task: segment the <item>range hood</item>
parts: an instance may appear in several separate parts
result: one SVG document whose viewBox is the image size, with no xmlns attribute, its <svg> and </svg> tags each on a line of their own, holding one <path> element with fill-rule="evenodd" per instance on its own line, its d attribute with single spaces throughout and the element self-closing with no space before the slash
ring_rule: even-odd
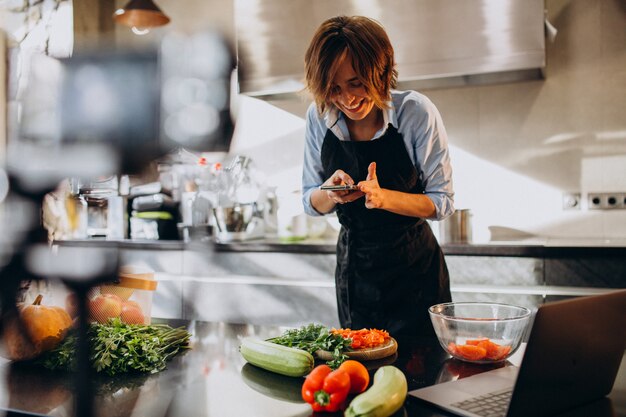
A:
<svg viewBox="0 0 626 417">
<path fill-rule="evenodd" d="M 544 0 L 293 0 L 235 0 L 235 24 L 239 59 L 243 72 L 240 82 L 241 93 L 259 97 L 293 93 L 302 89 L 304 53 L 315 30 L 323 20 L 336 15 L 364 15 L 378 20 L 386 29 L 394 46 L 401 88 L 430 88 L 542 78 L 545 65 Z"/>
</svg>

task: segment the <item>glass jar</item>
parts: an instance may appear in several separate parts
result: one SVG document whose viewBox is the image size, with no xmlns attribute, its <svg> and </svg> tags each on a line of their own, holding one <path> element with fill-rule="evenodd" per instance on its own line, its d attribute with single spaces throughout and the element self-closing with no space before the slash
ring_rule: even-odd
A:
<svg viewBox="0 0 626 417">
<path fill-rule="evenodd" d="M 109 210 L 109 199 L 118 196 L 118 182 L 116 176 L 111 176 L 88 181 L 82 182 L 80 188 L 80 194 L 85 200 L 87 204 L 87 237 L 92 238 L 107 237 L 109 232 L 108 228 Z"/>
</svg>

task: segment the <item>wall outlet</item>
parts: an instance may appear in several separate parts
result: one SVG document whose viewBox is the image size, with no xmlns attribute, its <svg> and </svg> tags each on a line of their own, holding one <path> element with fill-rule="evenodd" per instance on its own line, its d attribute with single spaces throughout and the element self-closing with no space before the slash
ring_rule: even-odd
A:
<svg viewBox="0 0 626 417">
<path fill-rule="evenodd" d="M 565 210 L 581 210 L 581 193 L 564 193 L 562 201 L 562 208 Z"/>
<path fill-rule="evenodd" d="M 602 205 L 603 199 L 602 194 L 600 193 L 588 193 L 587 198 L 587 205 L 588 209 L 593 210 L 595 210 L 602 209 L 603 203 Z"/>
<path fill-rule="evenodd" d="M 624 201 L 626 194 L 622 193 L 607 193 L 606 195 L 606 199 L 607 209 L 622 209 L 626 208 L 625 204 L 624 206 Z"/>
<path fill-rule="evenodd" d="M 587 198 L 588 208 L 592 210 L 597 210 L 595 209 L 603 210 L 622 209 L 626 208 L 626 193 L 614 192 L 616 193 L 588 193 Z"/>
</svg>

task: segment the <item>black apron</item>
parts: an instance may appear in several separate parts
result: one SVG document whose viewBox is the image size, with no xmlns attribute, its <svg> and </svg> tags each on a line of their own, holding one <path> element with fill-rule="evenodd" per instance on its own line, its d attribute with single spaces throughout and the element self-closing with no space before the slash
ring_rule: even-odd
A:
<svg viewBox="0 0 626 417">
<path fill-rule="evenodd" d="M 342 327 L 355 329 L 368 328 L 386 329 L 396 340 L 409 341 L 434 335 L 427 309 L 433 304 L 451 301 L 448 272 L 443 254 L 428 224 L 424 219 L 400 215 L 383 210 L 365 208 L 365 197 L 337 207 L 337 213 L 341 228 L 337 244 L 336 289 L 340 323 Z M 407 193 L 423 193 L 424 189 L 419 175 L 409 156 L 402 137 L 393 126 L 389 125 L 385 134 L 376 140 L 366 141 L 341 141 L 328 129 L 321 149 L 321 159 L 326 177 L 330 177 L 338 168 L 345 171 L 357 182 L 366 179 L 369 164 L 376 161 L 377 167 L 376 172 L 380 187 Z"/>
</svg>

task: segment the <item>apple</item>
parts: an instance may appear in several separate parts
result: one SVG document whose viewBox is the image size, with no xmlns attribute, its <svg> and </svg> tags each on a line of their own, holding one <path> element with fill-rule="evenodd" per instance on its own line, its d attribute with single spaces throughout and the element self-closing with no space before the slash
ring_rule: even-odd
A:
<svg viewBox="0 0 626 417">
<path fill-rule="evenodd" d="M 141 309 L 137 303 L 132 301 L 123 303 L 121 310 L 121 314 L 120 317 L 123 322 L 129 324 L 145 324 L 145 318 L 143 313 Z"/>
<path fill-rule="evenodd" d="M 113 285 L 100 285 L 100 294 L 113 294 L 119 296 L 123 300 L 128 300 L 130 296 L 134 293 L 134 289 L 112 284 Z"/>
<path fill-rule="evenodd" d="M 89 310 L 91 318 L 92 318 L 100 323 L 107 323 L 110 318 L 120 317 L 122 310 L 122 299 L 116 295 L 112 294 L 100 294 L 89 301 Z"/>
<path fill-rule="evenodd" d="M 127 305 L 136 307 L 137 308 L 141 311 L 142 311 L 141 307 L 139 303 L 133 300 L 126 300 L 128 301 L 123 301 L 123 306 Z"/>
</svg>

